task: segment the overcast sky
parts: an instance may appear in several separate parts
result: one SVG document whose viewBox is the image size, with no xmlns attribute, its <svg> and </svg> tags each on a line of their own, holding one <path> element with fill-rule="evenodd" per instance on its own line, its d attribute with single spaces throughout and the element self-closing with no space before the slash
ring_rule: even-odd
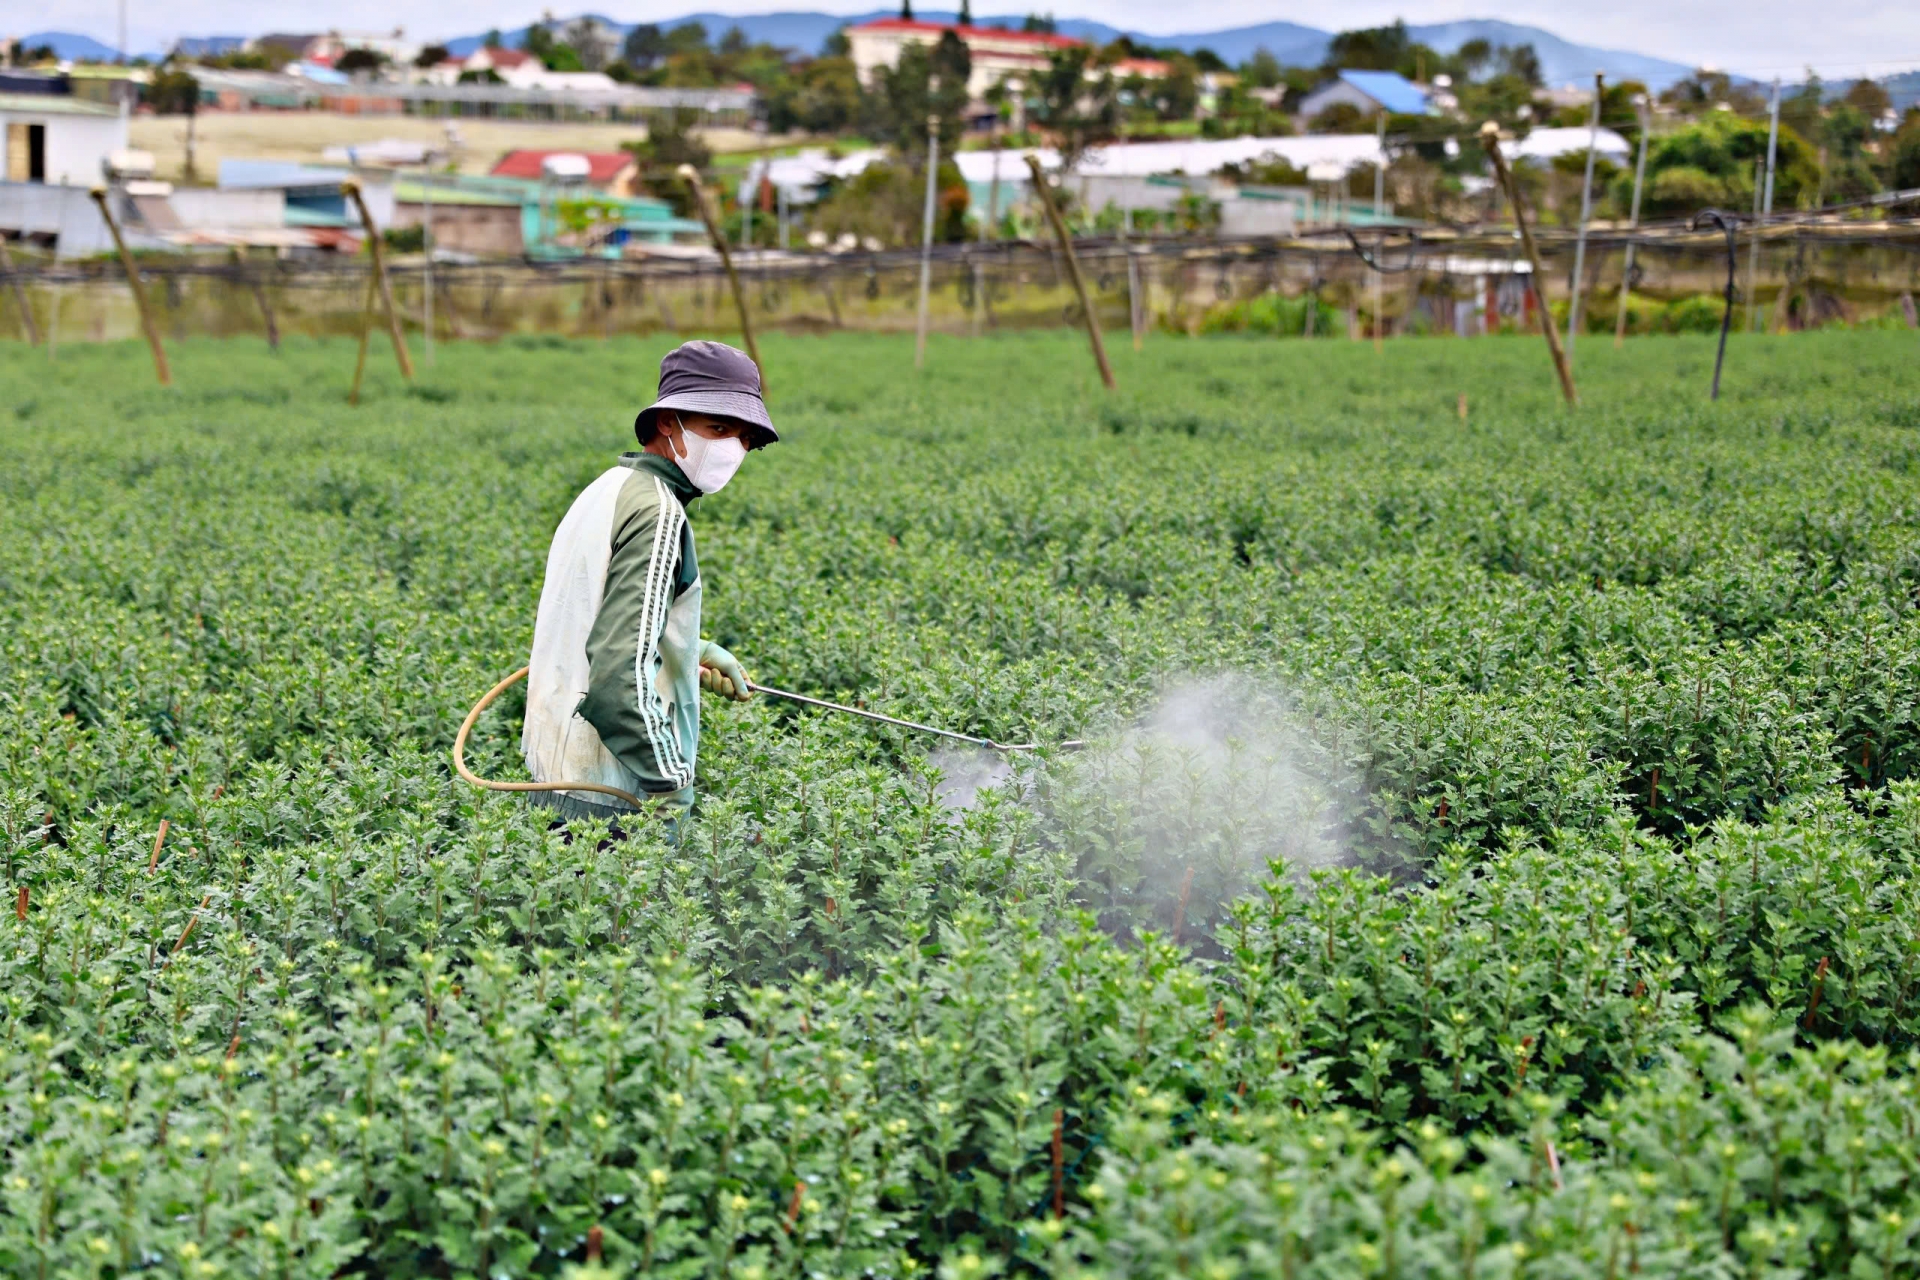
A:
<svg viewBox="0 0 1920 1280">
<path fill-rule="evenodd" d="M 1077 5 L 1045 0 L 1032 6 L 1066 16 L 1086 16 L 1156 34 L 1202 31 L 1282 19 L 1335 30 L 1404 18 L 1415 23 L 1488 16 L 1542 27 L 1571 40 L 1762 75 L 1793 74 L 1809 62 L 1830 75 L 1880 74 L 1920 66 L 1920 0 L 1746 0 L 1738 4 L 1683 0 L 1613 0 L 1606 4 L 1545 0 L 1299 0 L 1283 5 L 1267 0 L 1188 0 L 1176 6 L 1161 0 L 1091 0 Z M 127 0 L 130 41 L 136 49 L 161 49 L 181 34 L 255 34 L 264 30 L 367 29 L 404 25 L 410 36 L 437 38 L 523 24 L 553 0 L 466 0 L 459 4 L 428 0 Z M 114 43 L 119 0 L 11 0 L 0 8 L 0 34 L 47 30 L 74 30 Z M 624 21 L 661 21 L 697 10 L 746 13 L 793 9 L 862 12 L 881 6 L 869 0 L 783 4 L 766 2 L 666 4 L 658 0 L 605 0 L 601 3 L 552 6 L 563 18 L 586 7 Z M 981 14 L 1020 11 L 1021 6 L 981 0 L 974 7 Z M 954 6 L 937 0 L 923 0 L 922 8 Z"/>
</svg>

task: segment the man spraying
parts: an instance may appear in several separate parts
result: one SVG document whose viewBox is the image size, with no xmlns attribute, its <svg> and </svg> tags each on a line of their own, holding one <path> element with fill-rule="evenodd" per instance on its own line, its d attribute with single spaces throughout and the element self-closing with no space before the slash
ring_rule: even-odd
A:
<svg viewBox="0 0 1920 1280">
<path fill-rule="evenodd" d="M 744 703 L 751 695 L 747 674 L 732 653 L 700 635 L 702 585 L 686 508 L 697 498 L 724 488 L 750 452 L 778 440 L 762 397 L 759 370 L 748 355 L 722 343 L 694 340 L 663 357 L 656 399 L 634 421 L 640 451 L 626 453 L 573 502 L 553 537 L 535 625 L 522 746 L 528 770 L 536 781 L 590 782 L 658 799 L 682 816 L 693 804 L 700 687 Z M 599 792 L 542 791 L 529 794 L 564 817 L 620 819 L 636 810 Z"/>
</svg>

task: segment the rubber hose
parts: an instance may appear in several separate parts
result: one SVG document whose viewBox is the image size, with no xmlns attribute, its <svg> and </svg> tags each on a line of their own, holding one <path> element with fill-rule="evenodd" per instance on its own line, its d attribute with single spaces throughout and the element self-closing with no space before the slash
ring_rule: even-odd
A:
<svg viewBox="0 0 1920 1280">
<path fill-rule="evenodd" d="M 453 764 L 458 775 L 468 783 L 482 789 L 513 792 L 576 791 L 594 792 L 614 796 L 643 811 L 649 807 L 645 800 L 629 792 L 605 785 L 582 782 L 500 782 L 479 778 L 467 768 L 464 758 L 464 748 L 469 734 L 480 715 L 506 690 L 527 676 L 531 668 L 524 666 L 495 685 L 470 710 L 458 732 L 452 751 Z"/>
</svg>

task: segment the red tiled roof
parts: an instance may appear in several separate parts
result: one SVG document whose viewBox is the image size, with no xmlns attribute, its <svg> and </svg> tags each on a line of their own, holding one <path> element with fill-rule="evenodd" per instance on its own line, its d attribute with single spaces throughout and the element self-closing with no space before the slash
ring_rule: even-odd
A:
<svg viewBox="0 0 1920 1280">
<path fill-rule="evenodd" d="M 1119 75 L 1164 76 L 1170 72 L 1171 66 L 1166 60 L 1147 58 L 1124 58 L 1115 63 L 1113 67 L 1114 73 Z"/>
<path fill-rule="evenodd" d="M 535 180 L 543 176 L 542 164 L 546 157 L 557 154 L 581 154 L 589 163 L 588 182 L 601 186 L 610 183 L 624 170 L 636 162 L 629 152 L 574 152 L 563 149 L 523 149 L 508 152 L 491 170 L 490 175 Z"/>
<path fill-rule="evenodd" d="M 534 60 L 533 55 L 524 51 L 504 48 L 484 48 L 481 52 L 485 52 L 491 65 L 497 69 L 505 69 L 516 68 Z"/>
<path fill-rule="evenodd" d="M 1086 43 L 1077 39 L 1052 33 L 1028 32 L 988 27 L 952 25 L 896 18 L 875 20 L 852 27 L 850 31 L 879 32 L 919 32 L 936 36 L 950 29 L 964 40 L 972 38 L 1021 42 L 1056 48 L 1074 47 Z"/>
</svg>

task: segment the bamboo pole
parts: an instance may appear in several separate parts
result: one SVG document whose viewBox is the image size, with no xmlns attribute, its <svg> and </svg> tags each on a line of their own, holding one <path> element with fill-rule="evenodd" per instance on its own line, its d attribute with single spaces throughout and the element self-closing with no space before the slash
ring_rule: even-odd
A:
<svg viewBox="0 0 1920 1280">
<path fill-rule="evenodd" d="M 1641 126 L 1633 188 L 1628 240 L 1623 270 L 1623 279 L 1617 307 L 1615 343 L 1616 349 L 1623 346 L 1628 313 L 1636 246 L 1633 235 L 1638 229 L 1651 122 L 1650 106 L 1646 94 L 1637 95 Z"/>
<path fill-rule="evenodd" d="M 1038 198 L 1053 229 L 1065 258 L 1071 283 L 1081 307 L 1093 352 L 1103 383 L 1110 390 L 1115 387 L 1115 379 L 1105 350 L 1096 315 L 1089 300 L 1084 281 L 1066 225 L 1049 188 L 1038 156 L 1030 151 L 1025 157 Z"/>
<path fill-rule="evenodd" d="M 1590 118 L 1590 137 L 1585 169 L 1566 341 L 1567 352 L 1571 355 L 1582 316 L 1585 259 L 1592 204 L 1592 189 L 1604 86 L 1604 75 L 1597 72 L 1594 78 L 1594 98 Z"/>
<path fill-rule="evenodd" d="M 109 230 L 127 277 L 142 327 L 151 350 L 158 380 L 161 386 L 170 386 L 172 382 L 170 370 L 165 352 L 151 313 L 137 267 L 109 207 L 106 188 L 94 186 L 90 193 Z"/>
<path fill-rule="evenodd" d="M 29 346 L 37 346 L 40 341 L 38 326 L 31 309 L 30 302 L 20 278 L 16 273 L 10 252 L 7 247 L 4 235 L 0 235 L 0 269 L 7 274 Z"/>
<path fill-rule="evenodd" d="M 1578 395 L 1568 363 L 1546 303 L 1540 259 L 1517 183 L 1500 149 L 1498 126 L 1490 121 L 1482 126 L 1481 138 L 1495 169 L 1497 179 L 1506 189 L 1531 269 L 1529 285 L 1538 306 L 1541 329 L 1549 347 L 1564 398 L 1570 407 L 1579 407 Z"/>
<path fill-rule="evenodd" d="M 750 312 L 732 258 L 726 238 L 719 224 L 718 210 L 712 205 L 710 192 L 700 180 L 697 171 L 690 165 L 682 164 L 677 171 L 678 176 L 685 181 L 694 194 L 701 217 L 718 252 L 734 298 L 747 350 L 760 372 L 762 396 L 766 393 L 767 379 L 753 330 Z"/>
<path fill-rule="evenodd" d="M 366 234 L 371 253 L 374 285 L 385 314 L 391 340 L 403 378 L 411 382 L 414 373 L 386 272 L 381 239 L 376 229 L 358 183 L 350 180 L 341 184 L 343 193 L 349 197 L 355 206 Z"/>
</svg>

